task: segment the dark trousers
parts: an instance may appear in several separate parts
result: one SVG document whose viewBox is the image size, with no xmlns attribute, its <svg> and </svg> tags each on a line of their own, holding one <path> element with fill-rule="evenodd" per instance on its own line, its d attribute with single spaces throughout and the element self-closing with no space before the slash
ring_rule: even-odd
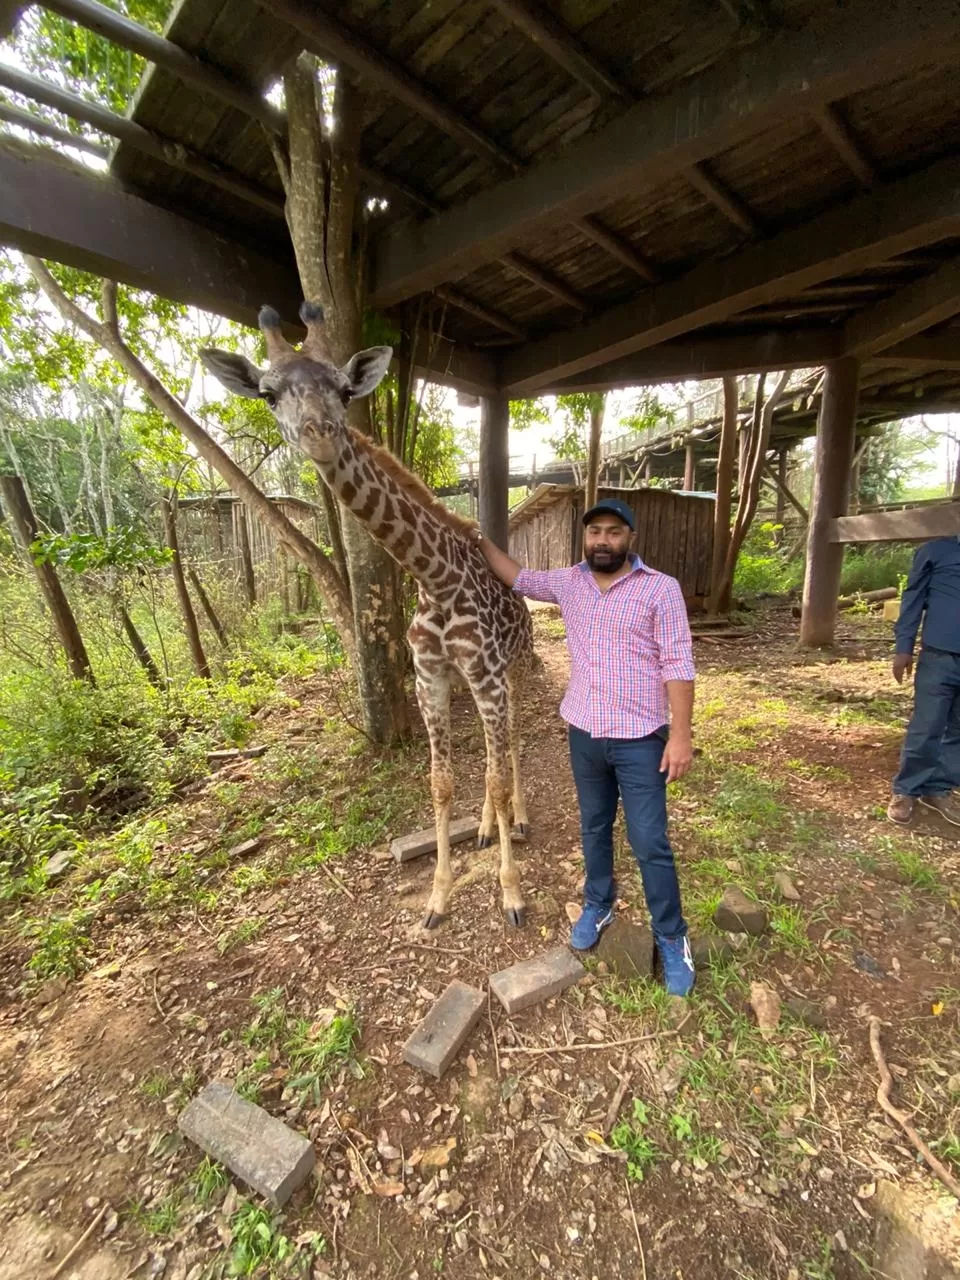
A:
<svg viewBox="0 0 960 1280">
<path fill-rule="evenodd" d="M 640 739 L 596 738 L 570 725 L 568 734 L 572 769 L 578 795 L 586 876 L 585 903 L 605 909 L 613 907 L 616 899 L 613 848 L 613 828 L 619 800 L 622 799 L 628 839 L 639 867 L 654 933 L 672 938 L 686 933 L 673 854 L 667 834 L 666 775 L 659 768 L 665 745 L 665 733 L 659 732 Z"/>
<path fill-rule="evenodd" d="M 960 654 L 924 646 L 921 651 L 915 668 L 915 705 L 902 748 L 900 767 L 893 784 L 894 793 L 915 797 L 945 793 L 960 787 Z"/>
</svg>

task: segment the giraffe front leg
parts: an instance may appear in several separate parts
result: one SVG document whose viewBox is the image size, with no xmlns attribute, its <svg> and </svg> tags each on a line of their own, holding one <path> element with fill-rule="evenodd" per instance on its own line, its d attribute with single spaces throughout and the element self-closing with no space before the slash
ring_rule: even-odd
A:
<svg viewBox="0 0 960 1280">
<path fill-rule="evenodd" d="M 525 924 L 525 906 L 521 890 L 519 871 L 514 860 L 511 838 L 509 764 L 510 760 L 506 688 L 497 695 L 485 695 L 475 690 L 474 694 L 484 725 L 487 750 L 486 788 L 495 810 L 500 840 L 500 879 L 504 914 L 509 924 L 518 928 Z"/>
<path fill-rule="evenodd" d="M 448 673 L 418 666 L 416 686 L 417 698 L 429 737 L 431 753 L 431 791 L 434 809 L 437 844 L 437 861 L 432 889 L 422 922 L 424 929 L 434 929 L 445 921 L 453 880 L 450 852 L 449 825 L 454 786 L 451 751 L 449 706 L 450 702 L 450 684 Z"/>
<path fill-rule="evenodd" d="M 497 833 L 497 825 L 496 808 L 488 785 L 486 790 L 481 819 L 477 836 L 477 849 L 484 849 L 491 846 Z"/>
</svg>

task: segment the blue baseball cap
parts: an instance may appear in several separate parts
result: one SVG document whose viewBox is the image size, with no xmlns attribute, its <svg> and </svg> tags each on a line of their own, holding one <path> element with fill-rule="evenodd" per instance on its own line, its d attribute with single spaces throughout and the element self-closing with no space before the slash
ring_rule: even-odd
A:
<svg viewBox="0 0 960 1280">
<path fill-rule="evenodd" d="M 586 512 L 583 517 L 584 527 L 588 524 L 594 516 L 604 512 L 616 515 L 633 531 L 635 527 L 634 513 L 628 504 L 618 499 L 606 499 L 597 503 Z"/>
</svg>

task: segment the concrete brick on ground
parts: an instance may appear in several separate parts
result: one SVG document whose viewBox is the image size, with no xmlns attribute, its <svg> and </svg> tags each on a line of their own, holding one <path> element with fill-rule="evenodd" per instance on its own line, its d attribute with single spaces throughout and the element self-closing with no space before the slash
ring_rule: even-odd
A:
<svg viewBox="0 0 960 1280">
<path fill-rule="evenodd" d="M 391 843 L 390 851 L 399 864 L 436 851 L 437 845 L 435 828 L 431 828 L 394 839 Z M 463 818 L 450 821 L 450 845 L 462 843 L 476 836 L 479 824 L 475 818 Z"/>
<path fill-rule="evenodd" d="M 315 1164 L 316 1152 L 310 1141 L 259 1107 L 243 1099 L 224 1081 L 211 1081 L 180 1115 L 179 1128 L 186 1136 L 255 1190 L 278 1206 L 282 1206 L 306 1180 Z"/>
<path fill-rule="evenodd" d="M 566 947 L 559 947 L 495 974 L 490 979 L 490 987 L 508 1014 L 514 1014 L 547 999 L 579 981 L 585 974 L 584 966 Z"/>
<path fill-rule="evenodd" d="M 454 980 L 449 985 L 404 1045 L 403 1061 L 438 1078 L 442 1076 L 466 1040 L 481 1015 L 485 1001 L 484 993 L 458 980 Z"/>
</svg>

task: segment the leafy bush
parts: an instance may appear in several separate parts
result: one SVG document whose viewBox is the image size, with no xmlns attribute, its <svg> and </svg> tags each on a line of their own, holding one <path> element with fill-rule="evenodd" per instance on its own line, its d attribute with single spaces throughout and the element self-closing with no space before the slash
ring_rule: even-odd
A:
<svg viewBox="0 0 960 1280">
<path fill-rule="evenodd" d="M 850 548 L 845 555 L 841 581 L 841 592 L 845 595 L 897 586 L 900 581 L 909 571 L 916 548 L 908 544 L 891 544 L 875 548 Z"/>
<path fill-rule="evenodd" d="M 740 552 L 734 577 L 733 589 L 735 595 L 748 597 L 763 594 L 782 594 L 797 586 L 802 579 L 802 564 L 798 561 L 786 561 L 777 541 L 777 535 L 783 527 L 772 522 L 765 522 L 750 531 Z"/>
</svg>

